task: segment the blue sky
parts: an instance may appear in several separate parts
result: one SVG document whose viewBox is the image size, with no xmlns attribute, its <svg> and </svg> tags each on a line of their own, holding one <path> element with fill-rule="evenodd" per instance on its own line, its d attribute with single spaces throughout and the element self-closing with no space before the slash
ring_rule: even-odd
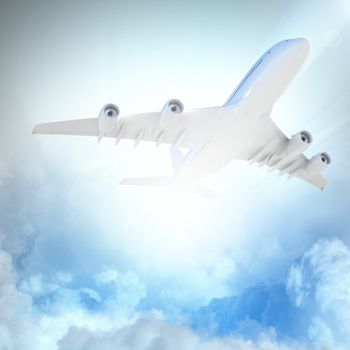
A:
<svg viewBox="0 0 350 350">
<path fill-rule="evenodd" d="M 74 1 L 16 1 L 2 1 L 0 8 L 0 350 L 25 349 L 129 349 L 136 350 L 209 349 L 280 349 L 348 349 L 350 344 L 350 305 L 349 170 L 350 44 L 350 5 L 345 1 L 195 1 L 162 2 Z M 96 116 L 104 103 L 116 103 L 123 113 L 160 110 L 168 98 L 179 98 L 187 108 L 222 105 L 243 76 L 265 50 L 280 40 L 305 36 L 312 42 L 312 53 L 302 72 L 274 107 L 272 117 L 288 136 L 305 128 L 313 134 L 315 142 L 306 153 L 310 156 L 326 149 L 334 159 L 326 174 L 330 184 L 323 193 L 296 180 L 288 181 L 257 167 L 236 161 L 206 180 L 206 185 L 220 194 L 216 200 L 208 201 L 191 195 L 151 189 L 119 187 L 122 178 L 133 176 L 168 174 L 171 169 L 168 147 L 143 144 L 136 149 L 128 141 L 115 146 L 113 140 L 103 140 L 99 146 L 94 138 L 34 136 L 30 133 L 33 125 L 40 122 Z"/>
</svg>

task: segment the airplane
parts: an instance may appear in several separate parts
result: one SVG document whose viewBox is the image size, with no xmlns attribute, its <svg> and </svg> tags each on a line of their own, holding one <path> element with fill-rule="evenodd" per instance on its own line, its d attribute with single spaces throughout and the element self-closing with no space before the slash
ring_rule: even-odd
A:
<svg viewBox="0 0 350 350">
<path fill-rule="evenodd" d="M 313 138 L 310 132 L 303 130 L 288 138 L 279 128 L 271 118 L 273 106 L 299 71 L 308 56 L 310 49 L 310 42 L 302 37 L 279 42 L 266 51 L 252 67 L 222 106 L 187 110 L 180 100 L 174 99 L 167 101 L 160 112 L 151 112 L 120 116 L 119 108 L 113 104 L 104 105 L 97 118 L 82 119 L 38 124 L 33 129 L 33 134 L 84 135 L 97 137 L 99 143 L 103 137 L 115 138 L 117 144 L 122 139 L 134 140 L 135 147 L 142 141 L 155 142 L 156 146 L 169 143 L 173 167 L 173 176 L 148 177 L 124 179 L 120 184 L 163 187 L 181 187 L 210 198 L 215 197 L 214 193 L 200 185 L 199 181 L 223 168 L 234 159 L 247 161 L 251 164 L 256 163 L 260 166 L 269 167 L 269 171 L 278 170 L 280 175 L 286 174 L 288 178 L 299 178 L 323 190 L 328 182 L 321 173 L 332 161 L 328 153 L 322 152 L 309 159 L 302 153 L 312 144 Z"/>
</svg>

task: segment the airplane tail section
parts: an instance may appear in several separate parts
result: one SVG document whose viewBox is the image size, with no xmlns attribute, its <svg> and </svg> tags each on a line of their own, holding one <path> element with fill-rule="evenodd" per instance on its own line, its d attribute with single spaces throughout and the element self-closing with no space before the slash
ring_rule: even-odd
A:
<svg viewBox="0 0 350 350">
<path fill-rule="evenodd" d="M 186 158 L 186 157 L 181 151 L 178 147 L 172 147 L 171 150 L 171 155 L 173 170 L 174 175 L 176 175 L 178 173 L 182 166 Z"/>
<path fill-rule="evenodd" d="M 208 199 L 212 199 L 216 198 L 216 194 L 210 190 L 203 186 L 198 184 L 196 184 L 190 188 L 189 191 L 197 195 L 204 197 Z"/>
<path fill-rule="evenodd" d="M 128 178 L 121 181 L 121 185 L 145 186 L 153 187 L 174 188 L 178 188 L 181 190 L 188 191 L 200 196 L 210 199 L 216 198 L 216 194 L 199 184 L 184 184 L 178 185 L 180 184 L 175 184 L 175 177 L 171 176 L 161 176 L 159 177 L 150 177 L 132 178 Z"/>
</svg>

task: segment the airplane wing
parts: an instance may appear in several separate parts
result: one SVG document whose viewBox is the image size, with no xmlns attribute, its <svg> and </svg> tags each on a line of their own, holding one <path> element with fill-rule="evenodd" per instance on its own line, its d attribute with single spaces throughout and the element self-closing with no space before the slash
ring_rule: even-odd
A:
<svg viewBox="0 0 350 350">
<path fill-rule="evenodd" d="M 247 147 L 237 158 L 238 159 L 249 161 L 250 164 L 257 163 L 260 167 L 265 166 L 270 167 L 269 171 L 278 170 L 280 175 L 286 174 L 289 178 L 296 177 L 313 185 L 323 190 L 327 183 L 327 181 L 322 174 L 310 174 L 304 170 L 310 160 L 302 153 L 292 157 L 285 155 L 281 152 L 290 140 L 278 127 L 274 122 L 269 115 L 263 117 L 254 130 L 251 141 Z"/>
<path fill-rule="evenodd" d="M 226 113 L 233 113 L 226 107 L 214 107 L 206 110 L 187 110 L 182 113 L 167 118 L 165 123 L 160 127 L 161 112 L 127 115 L 119 117 L 116 124 L 111 117 L 106 121 L 108 125 L 103 133 L 103 137 L 115 138 L 117 142 L 122 139 L 134 140 L 136 145 L 141 141 L 147 141 L 159 144 L 163 143 L 182 147 L 192 151 L 199 150 L 208 140 L 218 125 L 218 120 Z M 328 184 L 326 180 L 320 173 L 312 174 L 302 170 L 311 162 L 302 152 L 292 157 L 281 153 L 290 140 L 277 126 L 268 114 L 262 117 L 252 132 L 243 151 L 234 158 L 257 163 L 261 166 L 266 166 L 273 170 L 278 170 L 280 175 L 287 174 L 288 178 L 296 177 L 322 189 Z M 94 136 L 99 137 L 99 118 L 89 118 L 74 120 L 39 124 L 34 127 L 33 133 L 38 134 L 77 135 Z"/>
<path fill-rule="evenodd" d="M 94 136 L 98 136 L 98 118 L 90 118 L 86 119 L 81 119 L 58 122 L 55 122 L 39 124 L 35 125 L 33 129 L 33 134 L 39 134 L 62 135 L 75 135 Z"/>
<path fill-rule="evenodd" d="M 155 142 L 157 145 L 162 143 L 180 146 L 192 150 L 196 149 L 202 146 L 211 130 L 217 122 L 217 118 L 220 114 L 220 108 L 211 108 L 208 112 L 204 113 L 199 110 L 189 110 L 167 119 L 164 125 L 160 128 L 160 112 L 137 114 L 121 116 L 118 120 L 115 126 L 107 127 L 102 137 L 107 137 L 114 138 L 118 141 L 122 139 L 134 140 L 136 145 L 141 141 Z M 91 136 L 99 136 L 99 131 L 98 118 L 89 118 L 87 119 L 82 119 L 39 124 L 34 127 L 33 134 L 78 135 Z"/>
</svg>

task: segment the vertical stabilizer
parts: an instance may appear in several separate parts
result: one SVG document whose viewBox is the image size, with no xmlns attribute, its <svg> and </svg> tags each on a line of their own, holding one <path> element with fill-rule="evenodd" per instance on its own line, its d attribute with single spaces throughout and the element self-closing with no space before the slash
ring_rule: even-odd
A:
<svg viewBox="0 0 350 350">
<path fill-rule="evenodd" d="M 171 148 L 171 154 L 173 170 L 173 174 L 175 175 L 178 173 L 182 166 L 184 162 L 186 157 L 183 153 L 179 148 L 179 147 L 176 146 Z"/>
</svg>

